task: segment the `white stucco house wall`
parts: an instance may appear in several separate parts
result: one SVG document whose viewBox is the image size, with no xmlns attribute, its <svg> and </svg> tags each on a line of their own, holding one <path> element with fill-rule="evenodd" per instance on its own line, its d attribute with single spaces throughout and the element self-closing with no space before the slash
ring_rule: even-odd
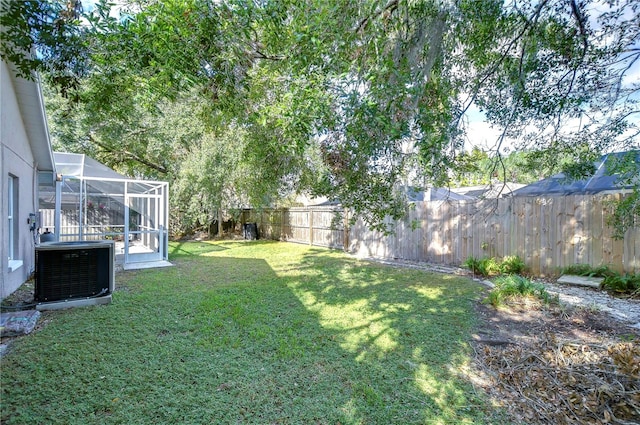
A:
<svg viewBox="0 0 640 425">
<path fill-rule="evenodd" d="M 0 60 L 0 215 L 3 219 L 0 223 L 0 300 L 9 295 L 28 279 L 35 269 L 35 249 L 34 234 L 37 230 L 37 224 L 33 226 L 33 213 L 37 218 L 38 206 L 38 185 L 43 184 L 54 184 L 55 178 L 54 160 L 49 137 L 42 94 L 38 80 L 29 80 L 17 77 L 11 65 Z"/>
</svg>

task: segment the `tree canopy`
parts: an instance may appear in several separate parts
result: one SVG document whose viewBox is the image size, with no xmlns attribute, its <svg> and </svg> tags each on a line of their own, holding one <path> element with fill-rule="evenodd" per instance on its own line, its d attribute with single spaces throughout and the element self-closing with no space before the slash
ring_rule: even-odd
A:
<svg viewBox="0 0 640 425">
<path fill-rule="evenodd" d="M 499 133 L 486 173 L 507 180 L 512 178 L 503 154 L 507 145 L 519 152 L 533 152 L 529 159 L 556 171 L 568 164 L 573 174 L 588 173 L 586 165 L 606 151 L 637 149 L 640 51 L 640 7 L 636 1 L 541 0 L 536 2 L 491 0 L 333 0 L 273 1 L 134 0 L 83 5 L 80 0 L 3 1 L 1 21 L 3 36 L 1 55 L 25 75 L 37 69 L 56 90 L 54 118 L 58 143 L 93 151 L 103 161 L 116 168 L 137 164 L 136 171 L 186 182 L 194 172 L 206 173 L 195 187 L 214 196 L 211 204 L 223 209 L 246 202 L 262 206 L 298 190 L 337 199 L 370 224 L 382 229 L 384 216 L 402 217 L 406 202 L 398 184 L 446 187 L 473 165 L 464 147 L 475 135 L 469 133 L 468 109 L 478 108 Z M 638 190 L 626 211 L 637 216 Z"/>
</svg>

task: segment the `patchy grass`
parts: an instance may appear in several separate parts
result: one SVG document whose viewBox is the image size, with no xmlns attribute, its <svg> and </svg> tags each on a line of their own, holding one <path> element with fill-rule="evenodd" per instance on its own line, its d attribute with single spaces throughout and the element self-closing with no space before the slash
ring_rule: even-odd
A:
<svg viewBox="0 0 640 425">
<path fill-rule="evenodd" d="M 472 306 L 481 289 L 468 279 L 360 262 L 338 252 L 285 243 L 259 241 L 255 242 L 195 242 L 171 244 L 171 259 L 177 265 L 173 268 L 119 273 L 116 277 L 118 287 L 111 305 L 45 313 L 42 330 L 16 341 L 2 361 L 1 389 L 2 393 L 1 422 L 5 424 L 143 424 L 174 423 L 187 424 L 232 423 L 405 424 L 496 423 L 496 413 L 462 376 L 470 360 L 468 338 L 475 319 Z"/>
</svg>

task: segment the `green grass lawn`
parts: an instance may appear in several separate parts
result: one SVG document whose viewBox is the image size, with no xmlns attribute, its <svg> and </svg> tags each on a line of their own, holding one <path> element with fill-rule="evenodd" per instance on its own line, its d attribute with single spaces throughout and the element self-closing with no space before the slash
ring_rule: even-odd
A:
<svg viewBox="0 0 640 425">
<path fill-rule="evenodd" d="M 477 394 L 461 372 L 469 361 L 470 348 L 467 342 L 475 320 L 471 305 L 481 289 L 469 279 L 361 262 L 339 252 L 286 243 L 260 241 L 254 242 L 196 242 L 171 244 L 171 258 L 176 267 L 117 273 L 117 289 L 110 305 L 43 313 L 43 329 L 16 341 L 1 363 L 2 424 L 343 424 L 425 424 L 496 423 L 496 412 Z"/>
</svg>

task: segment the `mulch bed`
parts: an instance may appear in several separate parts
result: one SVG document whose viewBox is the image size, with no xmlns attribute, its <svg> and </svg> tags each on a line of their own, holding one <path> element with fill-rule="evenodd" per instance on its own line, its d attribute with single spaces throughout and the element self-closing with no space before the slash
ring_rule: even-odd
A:
<svg viewBox="0 0 640 425">
<path fill-rule="evenodd" d="M 496 404 L 506 410 L 514 422 L 549 424 L 640 424 L 640 331 L 618 322 L 605 313 L 592 309 L 554 305 L 546 306 L 528 299 L 511 300 L 505 308 L 497 310 L 489 305 L 478 303 L 477 308 L 482 321 L 471 344 L 475 351 L 474 380 Z"/>
</svg>

